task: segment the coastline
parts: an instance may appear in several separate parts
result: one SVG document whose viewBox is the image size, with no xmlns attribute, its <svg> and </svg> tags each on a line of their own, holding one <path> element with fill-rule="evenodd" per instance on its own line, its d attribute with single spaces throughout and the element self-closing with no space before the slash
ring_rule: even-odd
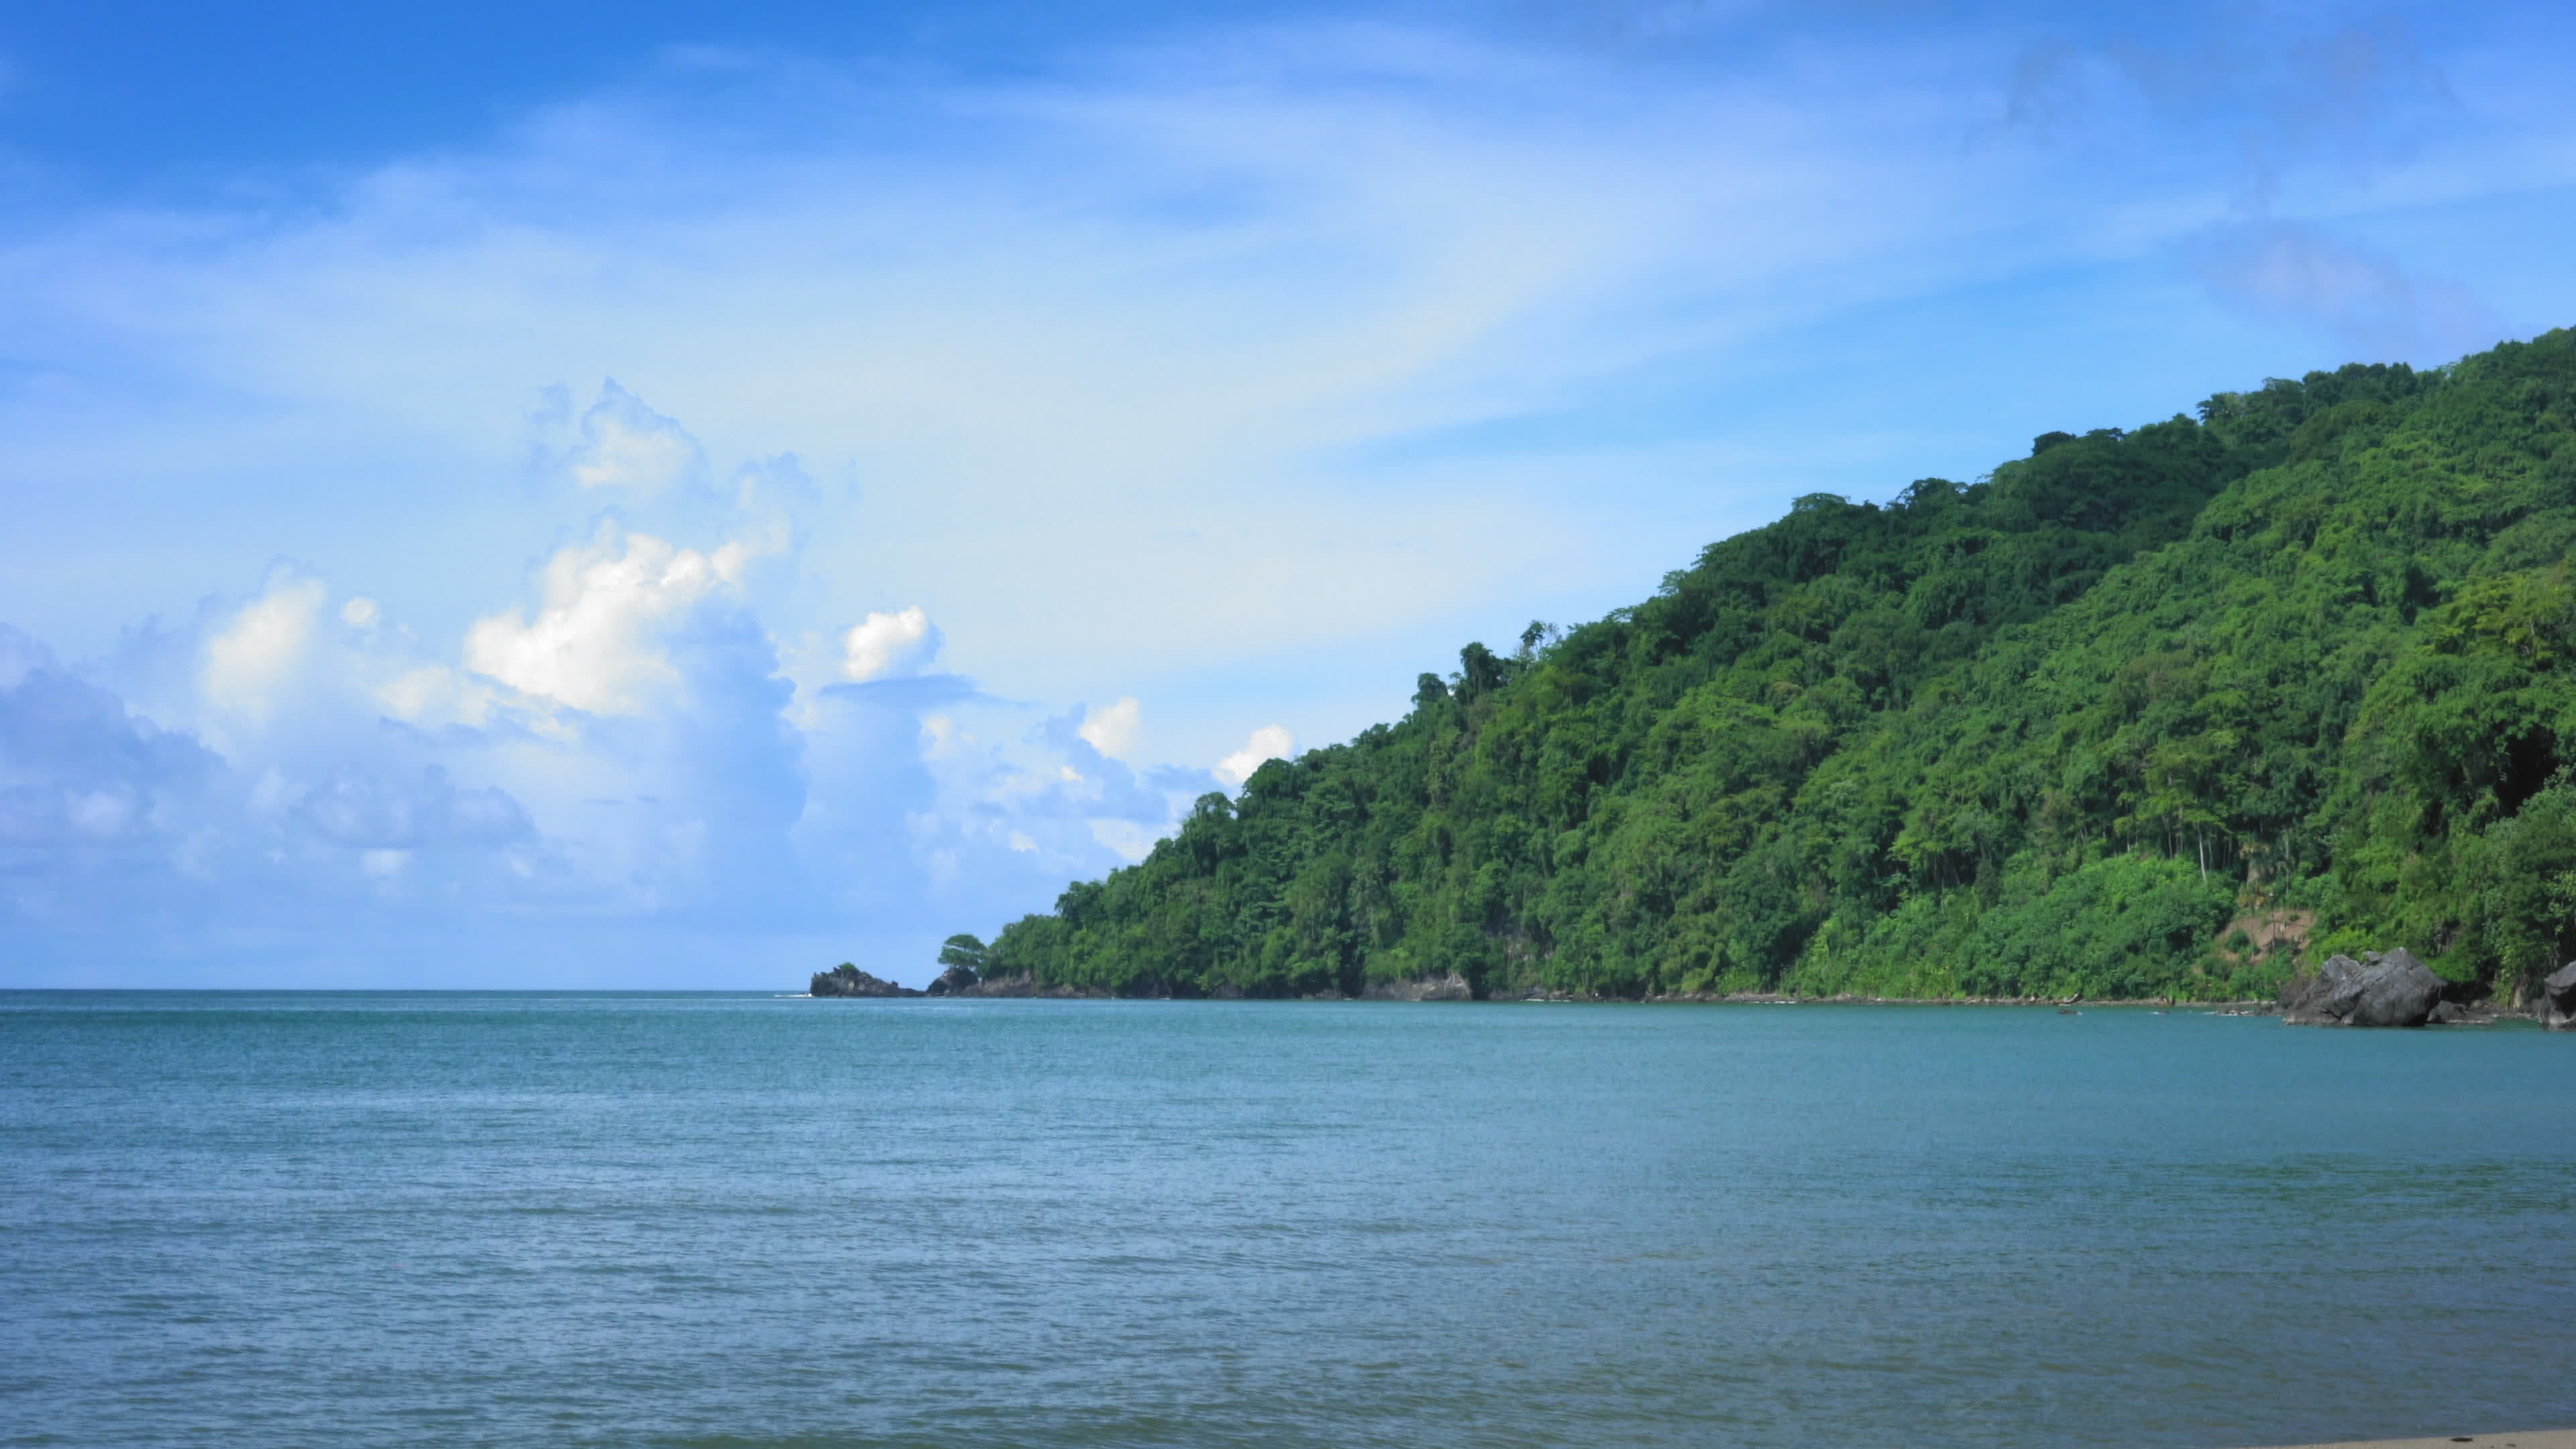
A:
<svg viewBox="0 0 2576 1449">
<path fill-rule="evenodd" d="M 2281 1017 L 2284 1010 L 2276 1000 L 2206 1000 L 2169 998 L 2009 997 L 1912 997 L 1847 994 L 1817 996 L 1772 992 L 1680 992 L 1631 997 L 1537 991 L 1476 997 L 1462 978 L 1375 983 L 1358 996 L 1322 993 L 1296 997 L 1254 997 L 1222 989 L 1205 995 L 1145 994 L 1122 996 L 1112 991 L 1061 984 L 1041 987 L 1029 978 L 1015 976 L 982 981 L 943 993 L 949 998 L 1094 1000 L 1352 1002 L 1620 1005 L 1910 1006 L 1915 1007 L 2005 1006 L 2078 1013 L 2095 1009 L 2146 1010 L 2248 1017 Z M 2488 1025 L 2538 1019 L 2534 1012 L 2474 1006 L 2448 1025 Z"/>
<path fill-rule="evenodd" d="M 2525 1428 L 2517 1434 L 2449 1434 L 2428 1439 L 2337 1439 L 2329 1444 L 2269 1444 L 2248 1449 L 2450 1449 L 2451 1444 L 2477 1444 L 2485 1449 L 2576 1449 L 2576 1428 Z"/>
</svg>

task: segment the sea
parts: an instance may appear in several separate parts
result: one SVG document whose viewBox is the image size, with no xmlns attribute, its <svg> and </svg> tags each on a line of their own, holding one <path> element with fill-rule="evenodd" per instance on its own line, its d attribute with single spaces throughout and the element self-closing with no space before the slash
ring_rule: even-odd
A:
<svg viewBox="0 0 2576 1449">
<path fill-rule="evenodd" d="M 2576 1425 L 2576 1038 L 2520 1025 L 2396 1032 L 2314 1030 L 2187 1009 L 1880 1006 L 817 1000 L 763 994 L 0 993 L 0 1444 L 110 1446 L 1418 1446 L 1444 1445 L 2223 1446 Z"/>
</svg>

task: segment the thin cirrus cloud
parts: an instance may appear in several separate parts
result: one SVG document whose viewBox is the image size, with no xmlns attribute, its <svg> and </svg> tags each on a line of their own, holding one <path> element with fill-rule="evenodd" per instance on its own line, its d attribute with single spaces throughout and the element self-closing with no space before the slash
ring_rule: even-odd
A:
<svg viewBox="0 0 2576 1449">
<path fill-rule="evenodd" d="M 1987 261 L 2013 214 L 2008 159 L 1960 157 L 1953 133 L 1973 112 L 1936 68 L 1863 53 L 1819 95 L 1760 79 L 1614 95 L 1596 69 L 1434 36 L 1327 28 L 1142 53 L 1076 81 L 934 89 L 745 66 L 669 82 L 716 88 L 745 110 L 749 145 L 677 122 L 651 86 L 542 112 L 494 150 L 399 162 L 357 182 L 326 211 L 286 219 L 86 217 L 0 256 L 13 332 L 150 364 L 164 425 L 110 444 L 62 436 L 63 421 L 141 407 L 134 368 L 62 369 L 17 396 L 24 451 L 127 474 L 211 478 L 208 456 L 334 454 L 387 437 L 488 471 L 529 391 L 557 378 L 609 375 L 686 413 L 704 449 L 738 458 L 783 449 L 852 469 L 880 527 L 821 540 L 839 574 L 921 598 L 972 549 L 986 586 L 937 610 L 955 634 L 1071 692 L 1057 662 L 1102 649 L 1085 616 L 1038 606 L 1081 590 L 1146 626 L 1108 630 L 1108 669 L 1168 669 L 1249 636 L 1289 645 L 1504 593 L 1559 540 L 1595 529 L 1533 488 L 1476 502 L 1419 483 L 1360 494 L 1330 466 L 1334 450 L 1563 402 L 1643 358 L 1731 339 Z M 607 400 L 587 416 L 572 474 L 584 483 L 686 471 L 689 448 Z M 299 556 L 369 552 L 364 540 L 291 541 Z M 1166 590 L 1199 599 L 1189 611 L 1157 607 Z M 1319 490 L 1340 526 L 1317 526 Z"/>
<path fill-rule="evenodd" d="M 538 112 L 496 146 L 392 163 L 286 222 L 217 217 L 87 217 L 11 249 L 13 332 L 149 365 L 167 425 L 104 449 L 57 436 L 62 421 L 139 405 L 133 367 L 60 369 L 19 394 L 26 452 L 186 477 L 256 428 L 268 452 L 329 454 L 391 436 L 487 472 L 529 390 L 561 377 L 613 375 L 682 405 L 716 453 L 827 458 L 859 479 L 879 528 L 824 531 L 817 557 L 840 575 L 922 599 L 973 550 L 985 586 L 937 611 L 995 665 L 1077 693 L 1076 654 L 1116 672 L 1176 668 L 1251 635 L 1279 648 L 1510 595 L 1543 559 L 1661 548 L 1662 519 L 1610 538 L 1611 522 L 1557 501 L 1571 470 L 1599 471 L 1597 448 L 1470 508 L 1436 473 L 1351 472 L 1335 459 L 1384 440 L 1572 406 L 1662 358 L 1749 345 L 1824 315 L 2036 268 L 2177 248 L 2238 217 L 2230 193 L 2330 153 L 2322 120 L 2406 103 L 2393 83 L 2337 109 L 2304 77 L 2342 53 L 2326 27 L 2308 70 L 2251 71 L 2209 101 L 2169 100 L 2168 65 L 2107 42 L 2088 52 L 2081 153 L 2020 145 L 1998 116 L 2031 114 L 2002 33 L 1929 48 L 1845 39 L 1824 63 L 1673 76 L 1425 31 L 1318 25 L 1203 35 L 1034 82 L 943 85 L 740 57 L 681 58 L 627 89 Z M 700 466 L 700 442 L 613 394 L 587 412 L 567 470 L 587 487 L 673 488 Z M 2300 291 L 2211 284 L 2220 301 L 2346 338 L 2350 310 Z M 2205 140 L 2240 112 L 2262 118 L 2263 157 L 2182 167 L 2158 153 L 2177 127 Z M 1147 627 L 1084 631 L 1091 616 L 1040 605 L 1081 590 Z M 1692 462 L 1629 458 L 1630 472 L 1665 482 Z M 679 96 L 723 114 L 725 128 L 689 124 Z M 1198 608 L 1156 609 L 1163 592 L 1190 593 Z"/>
<path fill-rule="evenodd" d="M 1296 18 L 1109 36 L 1005 74 L 680 48 L 611 87 L 524 111 L 502 131 L 340 173 L 290 204 L 218 200 L 33 212 L 0 237 L 0 451 L 19 521 L 0 540 L 0 762 L 13 962 L 118 962 L 124 921 L 163 922 L 166 972 L 224 950 L 238 980 L 299 949 L 310 979 L 335 979 L 328 941 L 480 933 L 540 981 L 649 968 L 671 981 L 760 982 L 860 937 L 900 953 L 1046 904 L 1066 880 L 1142 856 L 1197 794 L 1400 710 L 1405 683 L 1473 635 L 1630 601 L 1701 543 L 1816 487 L 1873 495 L 1931 471 L 1970 477 L 2038 430 L 2163 415 L 2202 392 L 2351 353 L 2431 362 L 2549 320 L 2563 281 L 2508 295 L 2458 210 L 2520 196 L 2534 238 L 2564 234 L 2568 104 L 2546 80 L 2564 45 L 2464 38 L 2425 19 L 2319 7 L 2039 15 L 1971 6 L 1949 20 L 1824 6 L 1810 31 L 1765 6 L 1611 6 L 1597 30 Z M 625 930 L 631 962 L 541 943 Z M 2098 419 L 2057 412 L 2073 376 Z"/>
<path fill-rule="evenodd" d="M 2194 272 L 2217 294 L 2246 309 L 2326 330 L 2355 354 L 2442 358 L 2482 349 L 2508 333 L 2505 321 L 2467 286 L 2445 277 L 2416 273 L 2384 255 L 2337 238 L 2317 228 L 2287 221 L 2251 221 L 2213 229 L 2197 240 L 2192 255 Z"/>
</svg>

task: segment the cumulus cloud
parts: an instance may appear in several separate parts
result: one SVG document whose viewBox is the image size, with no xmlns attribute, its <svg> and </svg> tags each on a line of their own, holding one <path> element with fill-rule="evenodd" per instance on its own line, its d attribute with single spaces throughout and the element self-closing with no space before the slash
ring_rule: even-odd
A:
<svg viewBox="0 0 2576 1449">
<path fill-rule="evenodd" d="M 1228 785 L 1239 787 L 1264 763 L 1272 759 L 1292 758 L 1295 748 L 1293 736 L 1285 727 L 1274 724 L 1261 727 L 1253 731 L 1243 748 L 1227 755 L 1214 766 L 1214 774 Z"/>
<path fill-rule="evenodd" d="M 465 637 L 464 667 L 523 692 L 593 714 L 630 715 L 643 712 L 656 694 L 680 683 L 680 675 L 662 645 L 662 632 L 716 595 L 738 589 L 756 549 L 734 542 L 704 553 L 604 522 L 590 542 L 563 547 L 550 558 L 543 571 L 542 600 L 533 616 L 518 607 L 477 620 Z"/>
<path fill-rule="evenodd" d="M 265 593 L 248 604 L 206 642 L 202 678 L 204 697 L 217 708 L 263 722 L 272 710 L 278 692 L 302 666 L 328 591 L 320 580 L 283 574 L 273 578 Z"/>
<path fill-rule="evenodd" d="M 207 795 L 221 785 L 222 763 L 194 739 L 131 716 L 116 695 L 69 674 L 43 645 L 13 628 L 0 624 L 0 885 L 20 907 L 52 915 L 87 877 L 112 864 L 130 868 L 139 858 L 176 853 L 199 823 Z M 118 905 L 132 903 L 117 889 Z"/>
<path fill-rule="evenodd" d="M 1217 25 L 1019 77 L 933 85 L 740 56 L 534 113 L 487 145 L 392 161 L 293 217 L 97 217 L 0 246 L 0 326 L 27 352 L 147 356 L 196 407 L 184 430 L 163 406 L 129 449 L 235 455 L 244 398 L 293 423 L 304 456 L 381 450 L 487 467 L 500 444 L 483 422 L 567 373 L 628 379 L 549 424 L 542 455 L 567 491 L 636 508 L 701 494 L 706 454 L 784 448 L 827 461 L 834 500 L 867 497 L 875 527 L 832 531 L 800 626 L 853 619 L 869 598 L 938 598 L 940 624 L 1007 660 L 1025 689 L 1072 697 L 1098 668 L 1131 676 L 1214 657 L 1256 635 L 1291 648 L 1520 594 L 1540 565 L 1579 555 L 1602 587 L 1637 570 L 1591 554 L 1604 530 L 1631 528 L 1661 569 L 1668 531 L 1565 501 L 1567 480 L 1605 471 L 1570 447 L 1500 483 L 1388 462 L 1387 443 L 1564 409 L 1602 391 L 1630 397 L 1636 369 L 1948 277 L 1991 274 L 1999 242 L 2034 226 L 1955 140 L 1977 102 L 1942 64 L 1863 48 L 1789 79 L 1734 65 L 1713 76 L 1622 71 L 1601 57 L 1526 53 L 1473 34 L 1321 22 L 1247 31 Z M 0 400 L 0 451 L 76 448 L 53 407 Z M 739 125 L 689 126 L 674 95 L 724 106 Z M 1706 477 L 1679 459 L 1637 467 L 1698 480 L 1688 517 L 1705 517 Z"/>
<path fill-rule="evenodd" d="M 0 627 L 0 918 L 23 947 L 20 970 L 100 957 L 97 942 L 146 920 L 164 924 L 184 959 L 248 937 L 315 953 L 355 931 L 502 933 L 555 924 L 596 932 L 640 923 L 768 940 L 815 932 L 925 943 L 1041 907 L 1065 882 L 1131 860 L 1171 828 L 1204 772 L 1136 772 L 1099 748 L 1132 743 L 1136 701 L 1041 719 L 952 675 L 925 673 L 941 638 L 919 607 L 870 617 L 842 652 L 868 678 L 820 686 L 801 702 L 743 585 L 759 545 L 688 546 L 608 520 L 541 560 L 533 604 L 482 614 L 448 650 L 427 643 L 374 593 L 339 596 L 312 574 L 280 568 L 252 595 L 207 601 L 193 624 L 146 627 L 90 671 L 150 693 L 159 722 L 19 632 Z M 679 963 L 680 981 L 724 980 L 740 963 Z"/>
<path fill-rule="evenodd" d="M 1047 719 L 1027 734 L 1028 743 L 1045 746 L 1051 768 L 1022 771 L 1006 786 L 1023 814 L 1051 819 L 1093 821 L 1115 820 L 1157 829 L 1168 827 L 1177 817 L 1179 807 L 1205 785 L 1204 775 L 1180 788 L 1158 771 L 1140 772 L 1099 749 L 1092 737 L 1097 712 L 1078 709 Z"/>
<path fill-rule="evenodd" d="M 848 680 L 862 682 L 918 674 L 936 657 L 944 638 L 920 606 L 914 605 L 895 612 L 870 612 L 842 637 L 842 672 Z"/>
<path fill-rule="evenodd" d="M 51 670 L 60 667 L 51 650 L 30 636 L 8 625 L 0 625 L 0 689 L 14 689 L 30 674 L 40 669 Z"/>
<path fill-rule="evenodd" d="M 2397 32 L 2263 7 L 2203 64 L 2204 14 L 2132 46 L 2100 20 L 1952 24 L 1925 47 L 1883 6 L 1792 57 L 1715 4 L 1616 4 L 1608 33 L 1659 42 L 1653 64 L 1430 26 L 1215 23 L 996 75 L 922 77 L 755 56 L 671 64 L 458 145 L 349 172 L 306 205 L 92 210 L 21 217 L 0 244 L 0 324 L 14 356 L 0 398 L 0 475 L 62 481 L 0 529 L 0 613 L 93 640 L 142 615 L 108 656 L 67 667 L 0 633 L 12 918 L 114 920 L 138 899 L 228 931 L 499 919 L 663 938 L 685 922 L 732 939 L 985 929 L 1158 840 L 1187 801 L 1296 748 L 1284 724 L 1239 737 L 1227 689 L 1158 691 L 1156 736 L 1214 769 L 1147 766 L 1135 701 L 1070 712 L 996 698 L 940 667 L 947 637 L 1000 694 L 1098 699 L 1100 681 L 1261 667 L 1268 698 L 1330 699 L 1335 730 L 1401 709 L 1401 682 L 1491 606 L 1574 613 L 1634 598 L 1691 541 L 1757 521 L 1786 493 L 1916 475 L 1923 378 L 1968 467 L 1990 462 L 1987 434 L 2037 431 L 1954 392 L 2013 398 L 2106 352 L 2103 318 L 2170 292 L 2178 255 L 2238 311 L 2401 350 L 2483 342 L 2473 301 L 2429 277 L 2489 275 L 2414 243 L 2371 254 L 2255 205 L 2355 215 L 2437 185 L 2450 200 L 2565 180 L 2562 66 L 2529 62 L 2515 165 L 2412 165 L 2441 135 L 2443 75 Z M 338 594 L 302 566 L 188 614 L 196 559 L 325 559 Z M 1999 300 L 2048 314 L 2016 326 L 1902 322 Z M 1882 452 L 1839 427 L 1857 391 L 1893 421 Z M 1672 64 L 1661 39 L 1725 30 L 1728 39 Z M 2338 171 L 2390 189 L 2317 198 Z"/>
<path fill-rule="evenodd" d="M 296 934 L 316 944 L 359 922 L 350 910 L 378 911 L 406 900 L 481 910 L 505 901 L 509 875 L 493 846 L 529 844 L 511 824 L 516 805 L 493 789 L 455 790 L 437 776 L 388 783 L 363 759 L 347 758 L 322 789 L 300 783 L 275 767 L 243 769 L 186 730 L 163 727 L 3 626 L 0 653 L 14 662 L 0 693 L 0 930 L 13 943 L 8 968 L 35 976 L 105 962 L 116 985 L 159 943 L 200 959 L 226 940 L 256 942 L 263 951 Z M 402 890 L 390 897 L 385 851 L 402 856 Z"/>
<path fill-rule="evenodd" d="M 1123 697 L 1109 707 L 1087 710 L 1078 732 L 1080 737 L 1104 756 L 1126 760 L 1141 720 L 1141 704 L 1135 697 Z"/>
<path fill-rule="evenodd" d="M 1327 23 L 1202 27 L 1043 62 L 1032 72 L 928 80 L 750 56 L 639 74 L 617 89 L 535 109 L 481 143 L 386 160 L 309 206 L 251 213 L 87 214 L 17 227 L 0 251 L 0 326 L 43 383 L 0 395 L 0 463 L 29 475 L 172 479 L 138 516 L 162 547 L 198 534 L 320 558 L 387 599 L 409 569 L 414 608 L 452 617 L 470 580 L 421 556 L 424 529 L 454 549 L 523 514 L 531 391 L 562 388 L 534 446 L 539 486 L 619 510 L 642 533 L 706 545 L 688 519 L 737 459 L 791 449 L 814 469 L 795 609 L 752 599 L 785 638 L 842 633 L 872 605 L 922 599 L 952 635 L 978 640 L 977 673 L 1055 700 L 1269 648 L 1320 658 L 1337 638 L 1410 629 L 1443 645 L 1463 610 L 1604 607 L 1671 565 L 1672 538 L 1755 521 L 1792 491 L 1859 484 L 1909 427 L 1818 464 L 1826 387 L 1744 396 L 1749 375 L 1802 376 L 1775 344 L 1821 318 L 1849 337 L 1871 310 L 2111 260 L 2157 287 L 2236 169 L 2230 117 L 2253 114 L 2264 137 L 2323 135 L 2353 94 L 2413 105 L 2425 88 L 2397 39 L 2326 27 L 2277 75 L 2246 45 L 2213 104 L 2161 99 L 2194 72 L 2189 44 L 2131 56 L 2099 33 L 2032 56 L 2017 87 L 2000 77 L 2025 27 L 1951 29 L 1939 47 L 1877 37 L 1912 20 L 1838 33 L 1792 66 L 1765 39 L 1679 67 L 1521 44 L 1526 31 Z M 204 460 L 252 457 L 297 489 L 340 486 L 352 457 L 441 497 L 438 519 L 354 530 L 326 510 L 212 508 L 240 480 Z M 2002 108 L 2062 129 L 2084 86 L 2119 91 L 2138 126 L 2082 170 L 1959 140 Z M 2057 367 L 2020 343 L 2100 349 L 2059 317 L 1974 357 L 1975 335 L 1883 338 L 1881 382 Z M 1731 5 L 1615 6 L 1620 34 L 1689 33 Z M 101 527 L 79 576 L 142 571 L 155 550 Z M 852 678 L 828 639 L 792 650 L 800 679 Z M 1710 444 L 1754 415 L 1780 418 L 1760 451 Z M 1178 694 L 1158 698 L 1158 731 L 1214 726 Z M 33 579 L 34 547 L 0 537 L 0 579 Z M 725 109 L 726 127 L 689 125 L 700 101 Z M 1832 475 L 1784 480 L 1779 455 Z M 1526 598 L 1536 578 L 1580 603 Z"/>
<path fill-rule="evenodd" d="M 523 808 L 512 797 L 495 788 L 460 789 L 451 782 L 446 768 L 431 764 L 409 778 L 388 778 L 345 763 L 299 797 L 292 808 L 298 819 L 332 842 L 357 849 L 410 851 L 445 843 L 496 845 L 530 838 L 533 829 Z"/>
<path fill-rule="evenodd" d="M 564 459 L 568 476 L 583 490 L 617 489 L 648 496 L 666 493 L 702 477 L 706 465 L 698 442 L 675 420 L 658 413 L 611 379 L 604 384 L 600 398 L 580 419 L 581 442 Z"/>
</svg>

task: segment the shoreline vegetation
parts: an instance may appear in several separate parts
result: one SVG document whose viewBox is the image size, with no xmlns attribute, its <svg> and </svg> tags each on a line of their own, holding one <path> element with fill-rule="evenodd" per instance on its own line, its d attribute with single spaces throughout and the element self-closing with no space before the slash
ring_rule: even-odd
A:
<svg viewBox="0 0 2576 1449">
<path fill-rule="evenodd" d="M 1254 998 L 1238 992 L 1201 996 L 1123 996 L 1103 989 L 1041 983 L 1026 975 L 976 980 L 939 992 L 903 987 L 845 965 L 830 972 L 815 973 L 810 994 L 815 997 L 922 998 L 939 995 L 961 998 L 1095 1000 L 1286 1000 L 1332 1002 L 1484 1002 L 1544 1004 L 1665 1005 L 1691 1004 L 1796 1005 L 2005 1006 L 2075 1010 L 2182 1010 L 2245 1017 L 2287 1017 L 2292 1013 L 2282 1000 L 2187 1000 L 2170 997 L 2095 999 L 2081 997 L 1900 997 L 1855 995 L 1805 996 L 1774 992 L 1681 992 L 1633 998 L 1537 991 L 1509 996 L 1476 996 L 1461 978 L 1380 984 L 1360 996 L 1316 995 L 1294 998 Z M 2422 1024 L 2490 1025 L 2509 1020 L 2536 1019 L 2536 1014 L 2473 1006 L 2429 1014 Z"/>
<path fill-rule="evenodd" d="M 1647 600 L 1570 629 L 1534 621 L 1508 653 L 1469 643 L 1452 674 L 1422 674 L 1403 718 L 1255 771 L 1236 796 L 1208 793 L 1143 862 L 1067 888 L 1053 909 L 942 950 L 947 993 L 1280 998 L 2272 1002 L 2295 1019 L 2398 1025 L 2412 1008 L 2533 1012 L 2554 1023 L 2576 1005 L 2556 990 L 2576 943 L 2576 542 L 2576 335 L 2562 329 L 2427 371 L 2361 363 L 2215 396 L 2161 423 L 2048 435 L 1974 483 L 1922 478 L 1882 505 L 1812 494 L 1776 522 L 1710 545 Z"/>
</svg>

